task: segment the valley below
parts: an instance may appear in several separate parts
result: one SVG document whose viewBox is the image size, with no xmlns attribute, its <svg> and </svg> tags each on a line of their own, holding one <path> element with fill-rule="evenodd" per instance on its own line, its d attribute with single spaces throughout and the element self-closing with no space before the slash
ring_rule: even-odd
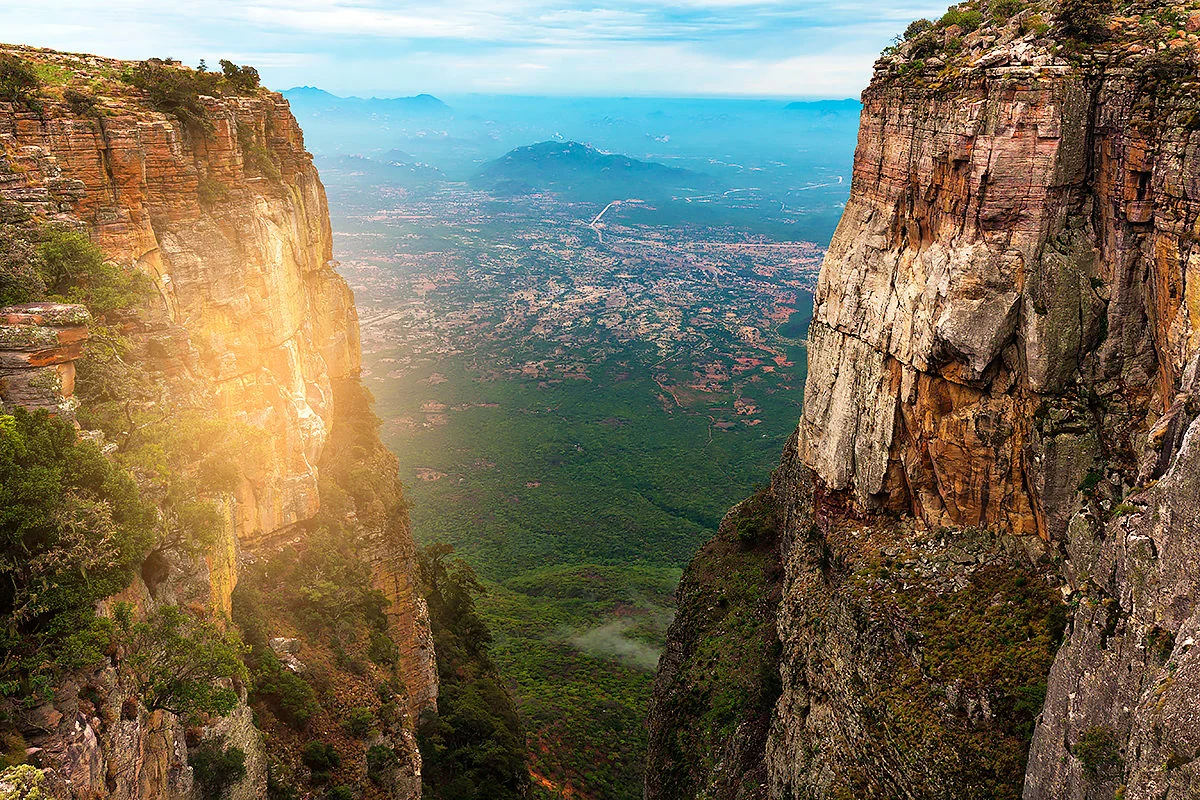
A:
<svg viewBox="0 0 1200 800">
<path fill-rule="evenodd" d="M 383 440 L 398 456 L 418 542 L 449 542 L 487 586 L 478 605 L 494 636 L 493 658 L 515 695 L 529 739 L 535 792 L 557 797 L 640 798 L 646 743 L 644 720 L 655 668 L 673 612 L 675 586 L 693 552 L 712 535 L 726 510 L 766 481 L 799 414 L 805 373 L 804 337 L 824 248 L 812 242 L 685 218 L 687 198 L 655 203 L 624 196 L 608 203 L 543 192 L 506 198 L 448 181 L 414 190 L 387 183 L 367 159 L 338 158 L 320 165 L 330 195 L 339 270 L 356 292 L 363 337 L 364 383 L 375 396 Z"/>
</svg>

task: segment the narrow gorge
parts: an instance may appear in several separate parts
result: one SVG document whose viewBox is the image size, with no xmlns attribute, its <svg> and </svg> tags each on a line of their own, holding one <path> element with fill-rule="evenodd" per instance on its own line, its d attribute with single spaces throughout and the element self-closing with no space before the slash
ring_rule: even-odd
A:
<svg viewBox="0 0 1200 800">
<path fill-rule="evenodd" d="M 736 508 L 686 575 L 652 707 L 648 798 L 1186 798 L 1200 795 L 1196 589 L 1197 327 L 1198 148 L 1197 51 L 1200 10 L 1188 4 L 1067 0 L 1060 3 L 967 3 L 938 22 L 917 22 L 881 59 L 866 94 L 850 201 L 823 266 L 812 325 L 803 418 L 768 491 Z"/>
<path fill-rule="evenodd" d="M 0 800 L 301 800 L 419 800 L 627 797 L 643 786 L 645 800 L 1183 800 L 1200 797 L 1200 146 L 1200 0 L 967 0 L 936 20 L 915 21 L 878 59 L 863 104 L 849 199 L 820 271 L 806 341 L 795 337 L 822 247 L 685 216 L 665 224 L 647 200 L 563 201 L 559 183 L 475 185 L 395 148 L 365 157 L 331 146 L 330 193 L 374 192 L 349 205 L 337 264 L 327 196 L 288 100 L 261 85 L 257 70 L 224 60 L 216 70 L 0 45 L 0 672 Z M 294 91 L 332 140 L 369 117 L 383 142 L 410 112 L 416 141 L 458 113 L 434 98 L 341 98 L 305 87 Z M 400 467 L 405 442 L 439 429 L 408 475 L 446 494 L 478 551 L 415 543 Z M 684 556 L 712 532 L 753 452 L 722 447 L 740 435 L 771 460 L 793 423 L 767 436 L 775 408 L 801 415 L 769 483 L 727 513 L 668 598 Z M 741 220 L 763 199 L 686 169 L 624 159 L 625 167 L 682 182 L 659 206 L 733 202 Z M 626 189 L 599 148 L 543 143 L 600 164 L 603 198 Z M 804 123 L 808 137 L 829 136 L 833 102 Z M 413 388 L 375 416 L 373 387 Z M 448 147 L 478 172 L 477 153 L 441 129 Z M 446 432 L 505 444 L 495 459 Z M 642 708 L 665 629 L 645 728 L 629 721 Z M 737 304 L 726 281 L 771 302 Z M 843 185 L 820 168 L 804 191 Z M 689 347 L 713 360 L 663 365 Z M 363 300 L 367 371 L 352 285 Z M 499 331 L 528 348 L 501 352 Z M 501 140 L 490 116 L 480 137 Z"/>
</svg>

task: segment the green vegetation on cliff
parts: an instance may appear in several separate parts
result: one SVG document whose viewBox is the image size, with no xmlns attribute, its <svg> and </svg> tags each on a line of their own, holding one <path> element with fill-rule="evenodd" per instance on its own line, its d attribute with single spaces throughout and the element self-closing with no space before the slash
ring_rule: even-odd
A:
<svg viewBox="0 0 1200 800">
<path fill-rule="evenodd" d="M 437 655 L 440 686 L 438 711 L 424 714 L 417 732 L 423 760 L 423 781 L 425 796 L 437 800 L 514 800 L 525 796 L 529 783 L 524 732 L 515 706 L 488 654 L 491 635 L 475 608 L 475 596 L 484 590 L 472 569 L 446 545 L 432 545 L 420 551 L 419 562 L 424 594 L 427 599 Z"/>
<path fill-rule="evenodd" d="M 230 482 L 229 431 L 166 400 L 159 377 L 115 330 L 101 325 L 93 330 L 93 344 L 79 363 L 78 392 L 89 404 L 79 417 L 102 437 L 82 440 L 74 424 L 44 412 L 0 408 L 0 530 L 4 541 L 0 569 L 5 574 L 0 604 L 6 622 L 0 647 L 5 656 L 0 672 L 5 727 L 20 729 L 26 708 L 54 698 L 57 683 L 68 671 L 114 665 L 134 675 L 145 708 L 167 710 L 184 717 L 230 711 L 238 695 L 222 682 L 244 678 L 240 643 L 201 611 L 165 604 L 146 617 L 136 619 L 129 604 L 117 604 L 110 615 L 96 613 L 104 600 L 125 590 L 139 572 L 152 595 L 171 570 L 171 555 L 198 554 L 211 546 L 223 521 L 216 500 Z M 85 304 L 96 320 L 124 314 L 145 296 L 146 279 L 105 259 L 99 248 L 80 232 L 36 223 L 10 206 L 0 208 L 0 302 L 62 301 Z"/>
<path fill-rule="evenodd" d="M 49 693 L 61 670 L 93 665 L 102 660 L 113 633 L 112 621 L 95 616 L 95 603 L 124 589 L 153 543 L 154 510 L 140 495 L 132 477 L 103 455 L 94 443 L 79 441 L 73 426 L 42 411 L 33 413 L 17 408 L 0 417 L 0 535 L 4 544 L 0 564 L 0 614 L 5 619 L 0 647 L 5 654 L 0 680 L 4 696 L 32 699 Z"/>
<path fill-rule="evenodd" d="M 1021 794 L 1029 743 L 1045 698 L 1047 677 L 1069 617 L 1054 577 L 1045 564 L 1034 565 L 989 549 L 990 534 L 970 529 L 947 539 L 949 551 L 927 550 L 919 555 L 896 548 L 864 558 L 838 589 L 843 601 L 850 604 L 866 625 L 904 631 L 904 638 L 880 647 L 876 689 L 866 694 L 862 716 L 872 736 L 888 743 L 903 761 L 927 765 L 922 774 L 937 775 L 939 796 L 967 796 L 1000 800 L 1016 800 Z M 872 769 L 849 769 L 843 785 L 849 796 L 875 796 L 883 785 Z M 812 619 L 815 630 L 824 630 L 825 619 Z"/>
<path fill-rule="evenodd" d="M 408 510 L 395 471 L 395 461 L 377 439 L 378 418 L 371 412 L 371 398 L 355 377 L 334 382 L 335 418 L 321 461 L 321 511 L 309 524 L 303 536 L 268 550 L 260 560 L 245 569 L 234 593 L 234 619 L 250 645 L 250 698 L 261 729 L 275 742 L 271 759 L 271 797 L 283 799 L 327 787 L 329 795 L 353 791 L 367 797 L 382 796 L 400 762 L 395 747 L 405 729 L 412 729 L 402 710 L 407 694 L 388 624 L 389 600 L 374 585 L 371 555 L 375 549 L 405 542 Z M 322 730 L 320 742 L 312 737 Z"/>
<path fill-rule="evenodd" d="M 649 719 L 652 733 L 646 795 L 651 800 L 687 800 L 707 796 L 749 798 L 765 797 L 765 767 L 761 759 L 772 712 L 780 691 L 779 670 L 780 644 L 775 626 L 783 578 L 778 539 L 781 523 L 771 491 L 762 490 L 734 509 L 688 567 L 678 590 L 677 618 L 669 634 L 669 646 L 661 662 Z"/>
<path fill-rule="evenodd" d="M 134 305 L 146 295 L 149 282 L 141 273 L 127 270 L 105 259 L 99 248 L 83 233 L 65 228 L 34 224 L 18 207 L 0 202 L 0 306 L 39 301 L 48 301 L 83 304 L 98 318 Z"/>
</svg>

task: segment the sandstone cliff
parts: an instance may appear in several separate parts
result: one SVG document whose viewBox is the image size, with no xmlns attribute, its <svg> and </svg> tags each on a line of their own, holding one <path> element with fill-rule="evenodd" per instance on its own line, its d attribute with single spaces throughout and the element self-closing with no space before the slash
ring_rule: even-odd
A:
<svg viewBox="0 0 1200 800">
<path fill-rule="evenodd" d="M 823 266 L 809 342 L 809 374 L 799 435 L 773 482 L 779 508 L 789 515 L 780 550 L 786 576 L 778 616 L 782 689 L 765 752 L 771 797 L 892 797 L 1161 798 L 1196 794 L 1197 729 L 1187 713 L 1200 696 L 1191 650 L 1196 634 L 1194 407 L 1198 308 L 1192 284 L 1197 261 L 1197 10 L 1181 3 L 964 3 L 938 24 L 917 25 L 879 63 L 864 105 L 851 199 Z"/>
<path fill-rule="evenodd" d="M 199 96 L 200 110 L 168 114 L 121 76 L 134 66 L 101 58 L 8 47 L 0 49 L 35 67 L 44 82 L 36 102 L 0 104 L 0 200 L 38 222 L 84 230 L 110 259 L 150 277 L 153 297 L 136 314 L 117 321 L 142 358 L 167 378 L 166 391 L 189 399 L 242 432 L 244 456 L 226 506 L 226 529 L 202 559 L 165 557 L 156 562 L 154 586 L 138 580 L 124 595 L 142 609 L 168 603 L 198 603 L 228 617 L 241 561 L 267 559 L 280 546 L 301 543 L 321 508 L 320 469 L 330 435 L 345 415 L 335 396 L 357 387 L 360 358 L 357 319 L 351 292 L 333 268 L 331 231 L 323 188 L 286 102 L 280 95 L 259 89 L 216 97 Z M 94 701 L 81 705 L 67 686 L 43 710 L 37 741 L 42 765 L 57 771 L 76 797 L 188 797 L 193 791 L 185 730 L 169 713 L 123 709 L 121 677 L 111 670 L 82 680 Z M 419 795 L 419 757 L 412 736 L 412 718 L 436 701 L 436 674 L 426 612 L 415 587 L 414 548 L 396 481 L 391 516 L 348 508 L 346 518 L 372 542 L 373 583 L 389 598 L 390 635 L 399 644 L 407 720 L 396 747 L 410 777 L 391 792 L 396 797 Z M 213 721 L 206 735 L 220 734 L 246 751 L 248 776 L 234 796 L 264 795 L 263 747 L 244 704 L 229 719 Z M 55 347 L 71 348 L 81 339 L 69 326 L 37 317 L 37 308 L 7 310 L 9 329 L 57 337 Z M 31 342 L 4 342 L 1 369 L 13 368 L 9 378 L 46 365 L 27 363 Z M 44 397 L 27 404 L 30 381 L 8 382 L 8 403 L 45 405 Z M 72 352 L 55 360 L 60 389 L 69 398 Z"/>
</svg>

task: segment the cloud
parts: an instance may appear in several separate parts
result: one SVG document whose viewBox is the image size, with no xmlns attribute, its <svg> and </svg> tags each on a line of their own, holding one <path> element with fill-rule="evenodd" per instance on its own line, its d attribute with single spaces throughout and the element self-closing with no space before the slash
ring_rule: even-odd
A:
<svg viewBox="0 0 1200 800">
<path fill-rule="evenodd" d="M 614 660 L 626 666 L 651 672 L 656 669 L 660 654 L 659 649 L 641 641 L 631 638 L 628 634 L 634 627 L 634 622 L 626 619 L 609 622 L 572 637 L 571 644 L 582 652 L 596 657 Z"/>
<path fill-rule="evenodd" d="M 212 0 L 190 4 L 165 4 L 155 0 L 107 0 L 104 14 L 97 14 L 92 0 L 0 0 L 5 40 L 131 58 L 171 55 L 192 62 L 229 57 L 258 65 L 269 85 L 319 85 L 332 90 L 379 94 L 503 90 L 529 93 L 838 96 L 857 93 L 869 78 L 875 55 L 911 18 L 940 14 L 946 0 L 912 0 L 891 4 L 850 0 L 835 5 L 811 0 L 611 0 L 600 6 L 592 0 L 299 0 Z"/>
</svg>

